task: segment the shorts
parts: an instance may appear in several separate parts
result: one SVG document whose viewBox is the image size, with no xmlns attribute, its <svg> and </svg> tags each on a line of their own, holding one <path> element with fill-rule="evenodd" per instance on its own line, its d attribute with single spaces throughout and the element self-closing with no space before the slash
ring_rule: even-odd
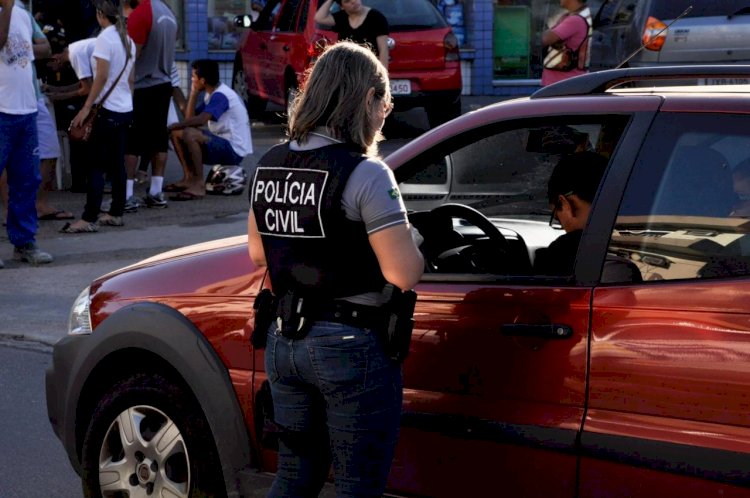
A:
<svg viewBox="0 0 750 498">
<path fill-rule="evenodd" d="M 242 157 L 237 154 L 233 149 L 229 141 L 223 138 L 213 134 L 206 130 L 202 130 L 204 135 L 208 137 L 209 141 L 201 146 L 203 156 L 202 160 L 204 164 L 237 165 L 242 161 Z"/>
<path fill-rule="evenodd" d="M 172 90 L 171 83 L 168 82 L 144 88 L 135 89 L 133 97 L 133 122 L 127 133 L 125 154 L 149 158 L 158 153 L 167 153 L 169 134 L 167 127 L 167 120 Z"/>
<path fill-rule="evenodd" d="M 40 160 L 50 159 L 57 159 L 61 155 L 60 145 L 57 133 L 56 125 L 48 109 L 44 98 L 39 98 L 37 104 L 38 111 L 37 118 L 38 137 Z"/>
</svg>

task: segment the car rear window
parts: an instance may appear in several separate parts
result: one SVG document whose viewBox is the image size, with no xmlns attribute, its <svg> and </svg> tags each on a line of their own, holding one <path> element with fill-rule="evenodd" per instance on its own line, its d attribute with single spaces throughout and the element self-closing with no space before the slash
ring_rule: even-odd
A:
<svg viewBox="0 0 750 498">
<path fill-rule="evenodd" d="M 655 1 L 652 5 L 652 15 L 660 20 L 673 19 L 680 15 L 688 6 L 692 5 L 693 9 L 686 17 L 727 16 L 734 14 L 744 8 L 750 8 L 750 1 L 746 0 L 709 0 L 705 1 L 685 0 L 670 0 L 666 2 Z"/>
<path fill-rule="evenodd" d="M 400 0 L 396 2 L 392 0 L 368 0 L 367 5 L 379 11 L 384 14 L 388 21 L 390 31 L 414 31 L 447 27 L 447 23 L 437 9 L 427 0 Z M 332 12 L 338 10 L 338 5 L 335 3 Z"/>
</svg>

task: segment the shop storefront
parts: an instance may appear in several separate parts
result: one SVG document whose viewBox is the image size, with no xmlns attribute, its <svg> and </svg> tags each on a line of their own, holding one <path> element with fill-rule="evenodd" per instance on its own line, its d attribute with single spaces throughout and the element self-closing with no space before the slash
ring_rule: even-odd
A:
<svg viewBox="0 0 750 498">
<path fill-rule="evenodd" d="M 432 0 L 452 26 L 460 42 L 465 94 L 506 96 L 527 95 L 539 88 L 543 50 L 541 43 L 541 34 L 553 20 L 562 13 L 558 0 Z M 167 0 L 180 18 L 184 30 L 181 48 L 177 56 L 183 77 L 183 87 L 187 86 L 187 69 L 191 60 L 198 58 L 210 58 L 220 62 L 222 82 L 230 83 L 235 50 L 242 32 L 232 23 L 235 16 L 252 12 L 252 0 Z M 592 10 L 601 2 L 590 0 Z"/>
</svg>

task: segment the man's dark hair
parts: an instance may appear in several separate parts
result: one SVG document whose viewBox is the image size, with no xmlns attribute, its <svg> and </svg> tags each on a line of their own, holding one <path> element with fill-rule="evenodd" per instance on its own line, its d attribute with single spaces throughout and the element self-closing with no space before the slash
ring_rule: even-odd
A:
<svg viewBox="0 0 750 498">
<path fill-rule="evenodd" d="M 596 153 L 587 151 L 562 156 L 552 173 L 548 183 L 548 199 L 551 204 L 556 204 L 559 195 L 567 195 L 576 194 L 580 199 L 592 203 L 608 163 L 608 158 Z"/>
<path fill-rule="evenodd" d="M 217 61 L 205 59 L 200 59 L 194 61 L 191 65 L 192 68 L 196 73 L 199 78 L 203 78 L 208 85 L 212 87 L 218 86 L 220 82 L 219 69 Z"/>
</svg>

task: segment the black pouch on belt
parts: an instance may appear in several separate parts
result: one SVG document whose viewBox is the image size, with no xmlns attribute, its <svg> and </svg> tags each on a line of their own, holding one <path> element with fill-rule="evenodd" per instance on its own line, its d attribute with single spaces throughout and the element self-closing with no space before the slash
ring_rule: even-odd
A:
<svg viewBox="0 0 750 498">
<path fill-rule="evenodd" d="M 257 296 L 253 305 L 255 312 L 254 328 L 251 337 L 251 343 L 254 348 L 261 349 L 266 347 L 268 330 L 275 316 L 277 304 L 276 299 L 272 292 L 268 289 L 262 289 Z"/>
<path fill-rule="evenodd" d="M 383 293 L 385 300 L 385 308 L 389 314 L 387 324 L 382 334 L 385 351 L 391 360 L 402 363 L 408 354 L 414 325 L 413 315 L 416 303 L 417 295 L 413 290 L 402 291 L 391 284 L 386 284 Z"/>
</svg>

